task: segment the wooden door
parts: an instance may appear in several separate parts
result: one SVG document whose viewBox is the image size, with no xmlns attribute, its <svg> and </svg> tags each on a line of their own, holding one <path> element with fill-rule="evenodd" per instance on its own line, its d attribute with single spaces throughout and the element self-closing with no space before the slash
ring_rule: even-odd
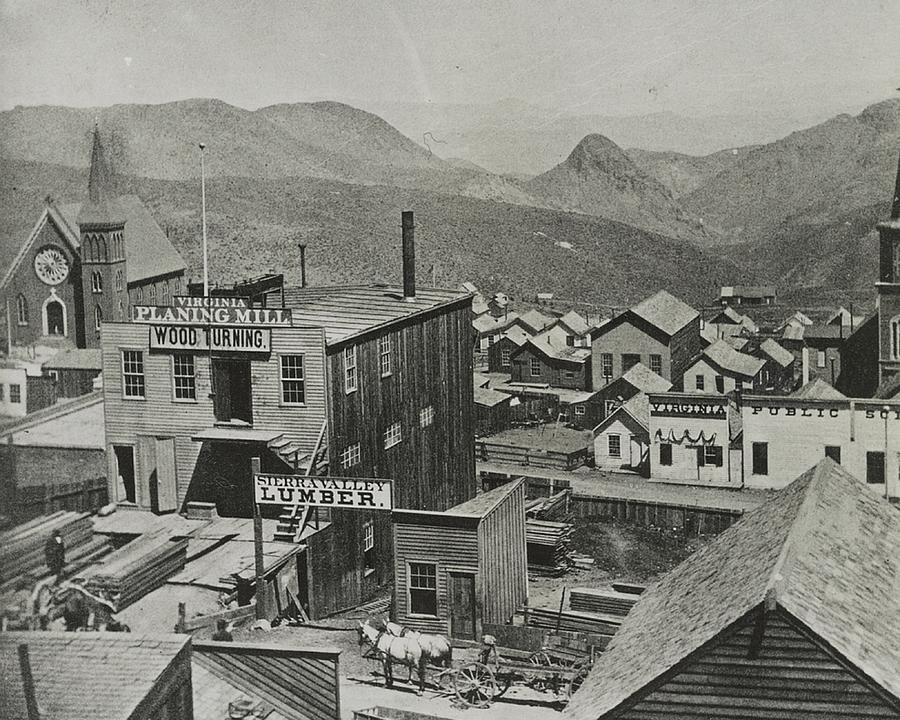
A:
<svg viewBox="0 0 900 720">
<path fill-rule="evenodd" d="M 214 407 L 214 415 L 217 422 L 229 422 L 232 416 L 231 411 L 231 389 L 229 371 L 229 363 L 215 358 L 212 362 L 213 387 L 214 395 L 213 401 Z"/>
<path fill-rule="evenodd" d="M 475 578 L 473 574 L 455 573 L 449 573 L 450 634 L 452 638 L 471 640 L 475 640 L 476 629 L 475 602 Z"/>
<path fill-rule="evenodd" d="M 155 443 L 156 465 L 157 474 L 156 478 L 157 484 L 157 512 L 167 512 L 177 510 L 177 486 L 175 452 L 175 438 L 157 438 Z"/>
<path fill-rule="evenodd" d="M 138 506 L 146 508 L 154 509 L 157 501 L 156 472 L 156 445 L 155 438 L 146 436 L 138 436 L 137 440 L 138 450 L 138 481 L 136 491 L 136 498 Z"/>
</svg>

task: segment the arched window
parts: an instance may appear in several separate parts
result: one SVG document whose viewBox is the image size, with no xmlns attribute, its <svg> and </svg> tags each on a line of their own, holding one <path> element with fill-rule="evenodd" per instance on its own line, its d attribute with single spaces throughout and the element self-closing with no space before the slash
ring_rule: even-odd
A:
<svg viewBox="0 0 900 720">
<path fill-rule="evenodd" d="M 116 270 L 115 279 L 116 290 L 119 291 L 123 290 L 124 286 L 124 274 L 122 269 Z"/>
<path fill-rule="evenodd" d="M 118 319 L 120 320 L 125 319 L 125 307 L 124 302 L 120 300 L 118 304 L 118 312 L 119 316 Z"/>
<path fill-rule="evenodd" d="M 22 294 L 18 294 L 16 301 L 16 305 L 17 321 L 18 325 L 28 325 L 28 307 L 26 297 Z"/>
<path fill-rule="evenodd" d="M 103 293 L 103 280 L 102 275 L 99 271 L 92 272 L 92 293 Z"/>
<path fill-rule="evenodd" d="M 169 290 L 167 282 L 163 282 L 161 286 L 161 305 L 165 306 L 169 304 Z"/>
<path fill-rule="evenodd" d="M 891 358 L 895 360 L 900 360 L 900 316 L 895 316 L 890 323 L 890 336 Z"/>
<path fill-rule="evenodd" d="M 45 301 L 42 308 L 43 330 L 43 334 L 48 336 L 53 335 L 67 336 L 67 315 L 66 306 L 52 289 L 51 294 Z"/>
<path fill-rule="evenodd" d="M 101 307 L 98 304 L 95 308 L 95 329 L 99 332 L 101 328 L 101 324 L 103 320 L 103 315 Z"/>
<path fill-rule="evenodd" d="M 150 285 L 148 293 L 150 305 L 156 305 L 156 285 Z"/>
</svg>

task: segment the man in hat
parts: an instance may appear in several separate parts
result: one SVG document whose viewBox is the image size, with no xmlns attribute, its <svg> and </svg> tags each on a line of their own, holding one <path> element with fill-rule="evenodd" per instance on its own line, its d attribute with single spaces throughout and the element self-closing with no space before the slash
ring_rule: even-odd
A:
<svg viewBox="0 0 900 720">
<path fill-rule="evenodd" d="M 212 639 L 214 641 L 233 641 L 233 637 L 228 623 L 223 619 L 219 619 L 217 622 L 217 631 L 213 634 Z"/>
<path fill-rule="evenodd" d="M 52 575 L 56 575 L 56 583 L 59 584 L 62 580 L 65 563 L 65 546 L 58 528 L 48 540 L 44 547 L 46 563 Z"/>
</svg>

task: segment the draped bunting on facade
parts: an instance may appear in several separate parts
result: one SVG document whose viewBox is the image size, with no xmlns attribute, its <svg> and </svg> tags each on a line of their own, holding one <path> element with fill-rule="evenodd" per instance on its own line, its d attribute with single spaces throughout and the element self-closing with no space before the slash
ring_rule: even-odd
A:
<svg viewBox="0 0 900 720">
<path fill-rule="evenodd" d="M 712 433 L 708 438 L 705 433 L 702 429 L 696 437 L 691 436 L 689 430 L 685 429 L 681 436 L 677 436 L 673 430 L 669 429 L 668 434 L 664 435 L 661 429 L 657 429 L 654 437 L 662 442 L 674 444 L 703 445 L 714 445 L 717 433 Z"/>
</svg>

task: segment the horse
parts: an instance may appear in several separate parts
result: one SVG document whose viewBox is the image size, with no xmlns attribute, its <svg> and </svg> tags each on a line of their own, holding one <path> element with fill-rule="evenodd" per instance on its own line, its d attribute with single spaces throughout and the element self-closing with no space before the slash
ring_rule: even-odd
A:
<svg viewBox="0 0 900 720">
<path fill-rule="evenodd" d="M 448 638 L 444 635 L 424 633 L 411 629 L 390 621 L 386 620 L 383 625 L 386 632 L 396 637 L 412 637 L 418 641 L 427 660 L 435 665 L 449 669 L 452 664 L 452 647 Z"/>
<path fill-rule="evenodd" d="M 417 639 L 410 637 L 397 637 L 374 627 L 367 621 L 358 623 L 359 645 L 368 644 L 377 651 L 382 660 L 387 687 L 392 687 L 393 683 L 392 665 L 395 661 L 410 668 L 410 680 L 412 673 L 414 667 L 419 677 L 419 687 L 416 694 L 420 695 L 424 692 L 427 657 Z"/>
</svg>

